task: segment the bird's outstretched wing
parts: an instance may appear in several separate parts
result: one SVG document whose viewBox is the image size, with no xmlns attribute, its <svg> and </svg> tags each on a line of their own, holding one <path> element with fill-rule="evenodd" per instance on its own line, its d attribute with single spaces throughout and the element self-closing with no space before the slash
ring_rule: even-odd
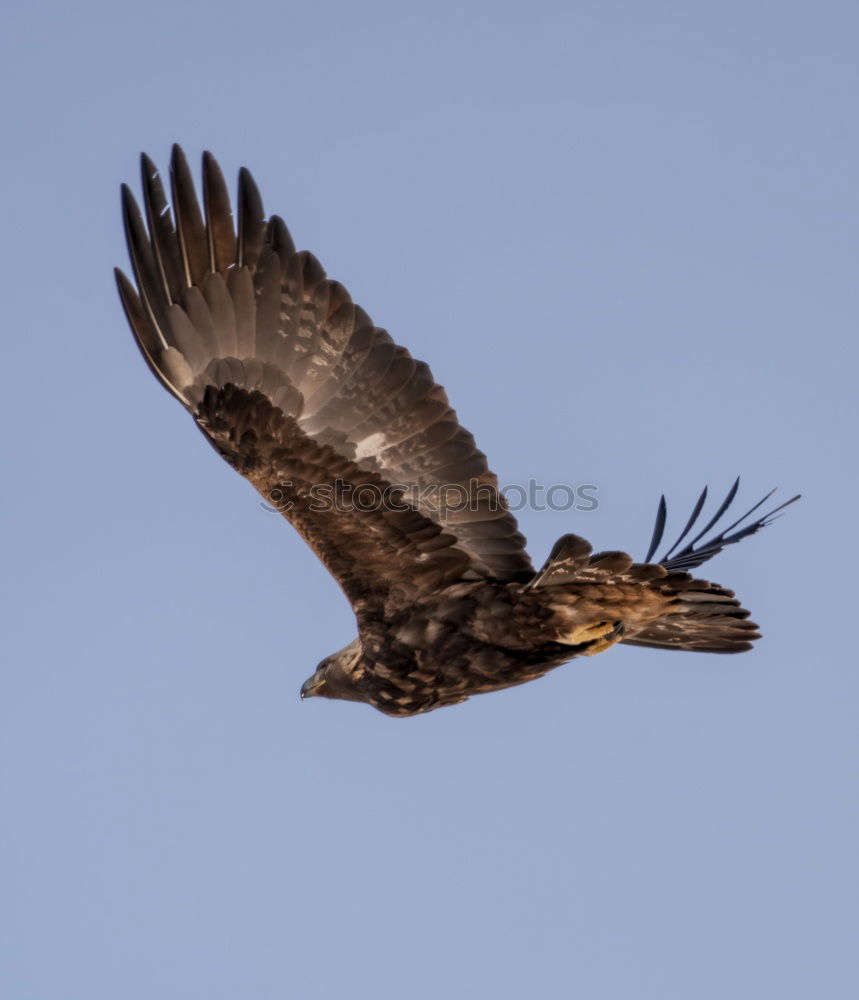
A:
<svg viewBox="0 0 859 1000">
<path fill-rule="evenodd" d="M 119 292 L 137 343 L 156 378 L 190 411 L 218 451 L 292 522 L 333 573 L 357 609 L 375 601 L 408 601 L 448 581 L 471 578 L 528 580 L 533 571 L 524 540 L 500 496 L 496 479 L 470 433 L 460 426 L 443 389 L 436 384 L 427 365 L 414 359 L 352 302 L 344 286 L 329 279 L 313 255 L 296 251 L 284 222 L 275 215 L 266 221 L 257 188 L 247 170 L 240 171 L 236 229 L 222 173 L 210 153 L 203 156 L 203 210 L 199 205 L 186 158 L 175 146 L 171 163 L 172 214 L 159 173 L 147 156 L 141 157 L 145 221 L 128 187 L 123 188 L 124 223 L 136 287 L 117 270 Z"/>
</svg>

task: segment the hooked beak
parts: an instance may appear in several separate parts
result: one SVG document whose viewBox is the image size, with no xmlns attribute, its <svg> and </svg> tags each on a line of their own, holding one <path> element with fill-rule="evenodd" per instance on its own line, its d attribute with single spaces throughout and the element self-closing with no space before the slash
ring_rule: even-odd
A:
<svg viewBox="0 0 859 1000">
<path fill-rule="evenodd" d="M 300 696 L 301 700 L 310 697 L 316 696 L 320 690 L 326 683 L 325 679 L 318 679 L 314 676 L 309 678 L 302 686 L 300 692 Z"/>
</svg>

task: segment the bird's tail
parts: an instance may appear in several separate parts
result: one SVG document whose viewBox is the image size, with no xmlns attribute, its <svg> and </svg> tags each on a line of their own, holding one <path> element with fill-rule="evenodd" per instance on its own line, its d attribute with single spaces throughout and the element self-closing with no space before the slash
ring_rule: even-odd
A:
<svg viewBox="0 0 859 1000">
<path fill-rule="evenodd" d="M 659 589 L 673 595 L 669 608 L 661 617 L 647 625 L 644 629 L 627 633 L 622 640 L 625 644 L 666 649 L 679 649 L 702 652 L 735 653 L 750 649 L 753 642 L 761 637 L 758 625 L 749 619 L 749 611 L 742 607 L 732 591 L 709 581 L 692 579 L 685 573 L 670 574 L 658 581 Z"/>
</svg>

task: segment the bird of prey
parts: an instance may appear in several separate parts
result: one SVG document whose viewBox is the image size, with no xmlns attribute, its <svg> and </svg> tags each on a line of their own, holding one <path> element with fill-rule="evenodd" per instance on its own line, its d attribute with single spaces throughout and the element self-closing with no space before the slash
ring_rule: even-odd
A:
<svg viewBox="0 0 859 1000">
<path fill-rule="evenodd" d="M 127 186 L 122 191 L 123 216 L 134 281 L 116 270 L 119 294 L 139 349 L 158 382 L 187 409 L 214 449 L 296 528 L 338 582 L 354 609 L 359 635 L 343 649 L 323 659 L 300 694 L 364 702 L 393 717 L 411 716 L 535 679 L 576 656 L 600 653 L 617 643 L 728 654 L 749 649 L 759 633 L 731 591 L 689 573 L 727 546 L 757 531 L 787 504 L 749 521 L 767 497 L 734 523 L 708 538 L 735 498 L 737 483 L 702 530 L 696 529 L 707 494 L 703 492 L 679 539 L 660 559 L 652 561 L 666 524 L 665 500 L 660 502 L 651 545 L 643 563 L 618 550 L 595 553 L 585 539 L 569 533 L 557 541 L 543 567 L 536 571 L 486 460 L 427 367 L 377 326 L 309 252 L 297 251 L 281 217 L 265 217 L 259 193 L 247 169 L 239 173 L 236 225 L 223 175 L 211 153 L 202 157 L 202 210 L 183 150 L 174 146 L 170 169 L 171 211 L 162 179 L 149 157 L 142 156 L 143 214 Z"/>
</svg>

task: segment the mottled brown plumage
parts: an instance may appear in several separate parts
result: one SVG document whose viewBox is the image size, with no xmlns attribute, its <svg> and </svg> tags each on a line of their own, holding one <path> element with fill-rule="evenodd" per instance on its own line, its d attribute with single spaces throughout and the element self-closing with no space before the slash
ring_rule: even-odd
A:
<svg viewBox="0 0 859 1000">
<path fill-rule="evenodd" d="M 123 216 L 136 286 L 117 270 L 119 293 L 141 352 L 156 378 L 187 408 L 216 450 L 294 525 L 340 584 L 356 613 L 359 638 L 321 664 L 301 692 L 366 702 L 393 716 L 408 716 L 530 680 L 578 655 L 593 655 L 619 642 L 676 649 L 722 652 L 746 650 L 760 634 L 732 593 L 686 572 L 767 523 L 773 512 L 737 529 L 738 523 L 701 543 L 735 497 L 736 484 L 709 525 L 677 552 L 704 506 L 705 491 L 679 540 L 658 563 L 649 562 L 662 538 L 666 511 L 662 500 L 651 549 L 643 564 L 620 552 L 592 553 L 587 541 L 569 534 L 558 541 L 542 570 L 535 573 L 514 519 L 506 508 L 494 474 L 425 365 L 391 340 L 307 252 L 297 252 L 282 219 L 267 219 L 250 173 L 240 172 L 237 228 L 221 171 L 210 153 L 203 156 L 203 210 L 199 206 L 188 164 L 177 146 L 171 161 L 172 215 L 160 176 L 147 156 L 142 159 L 145 222 L 128 188 L 123 188 Z"/>
</svg>

